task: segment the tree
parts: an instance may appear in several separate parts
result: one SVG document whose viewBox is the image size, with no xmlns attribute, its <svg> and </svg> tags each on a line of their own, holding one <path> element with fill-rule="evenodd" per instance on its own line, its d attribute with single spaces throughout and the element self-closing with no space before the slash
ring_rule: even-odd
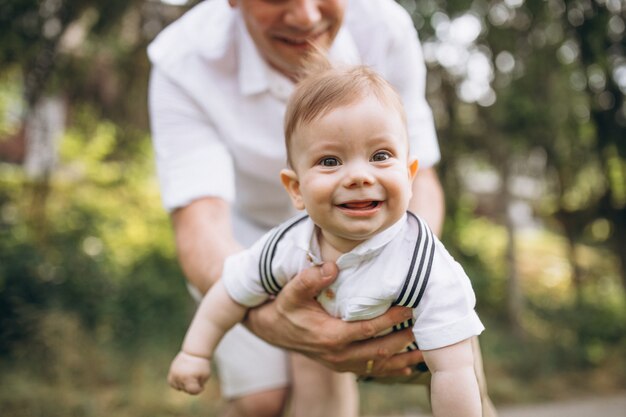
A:
<svg viewBox="0 0 626 417">
<path fill-rule="evenodd" d="M 532 0 L 479 2 L 475 1 L 424 1 L 400 0 L 411 13 L 421 37 L 428 62 L 431 85 L 430 99 L 436 113 L 444 158 L 441 171 L 448 190 L 462 183 L 458 173 L 459 161 L 468 158 L 485 161 L 499 174 L 501 187 L 491 215 L 500 214 L 500 222 L 509 230 L 508 257 L 508 308 L 510 321 L 517 329 L 523 304 L 515 267 L 515 229 L 508 208 L 519 191 L 510 180 L 523 175 L 537 179 L 545 193 L 533 202 L 536 213 L 544 218 L 548 226 L 558 224 L 569 242 L 572 280 L 580 304 L 588 272 L 579 265 L 577 247 L 582 243 L 609 248 L 621 262 L 622 276 L 626 278 L 626 212 L 625 108 L 623 98 L 626 87 L 626 61 L 624 57 L 624 25 L 626 9 L 620 2 L 606 0 Z M 448 204 L 452 219 L 459 203 L 452 198 Z M 603 222 L 608 222 L 608 232 L 592 233 Z M 531 164 L 536 155 L 544 155 L 542 164 Z"/>
</svg>

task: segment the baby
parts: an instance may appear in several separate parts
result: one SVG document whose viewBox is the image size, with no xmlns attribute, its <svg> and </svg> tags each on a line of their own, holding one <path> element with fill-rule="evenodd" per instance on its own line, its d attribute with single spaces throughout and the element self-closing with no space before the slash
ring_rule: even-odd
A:
<svg viewBox="0 0 626 417">
<path fill-rule="evenodd" d="M 275 294 L 301 270 L 328 261 L 336 263 L 340 272 L 335 282 L 318 296 L 318 302 L 331 314 L 346 320 L 363 320 L 379 316 L 395 304 L 413 308 L 413 333 L 431 374 L 431 401 L 434 416 L 482 416 L 478 386 L 473 369 L 473 358 L 470 338 L 481 333 L 484 328 L 474 310 L 475 299 L 469 279 L 422 220 L 407 211 L 411 194 L 412 180 L 418 169 L 418 161 L 409 155 L 405 115 L 400 98 L 390 85 L 372 70 L 358 65 L 354 67 L 320 69 L 299 83 L 289 102 L 285 118 L 285 134 L 289 169 L 281 170 L 281 180 L 295 207 L 307 213 L 278 226 L 250 248 L 227 259 L 222 277 L 205 296 L 189 328 L 180 351 L 171 365 L 169 382 L 175 388 L 197 395 L 210 375 L 210 363 L 214 350 L 225 333 L 244 318 L 247 308 L 259 305 Z"/>
</svg>

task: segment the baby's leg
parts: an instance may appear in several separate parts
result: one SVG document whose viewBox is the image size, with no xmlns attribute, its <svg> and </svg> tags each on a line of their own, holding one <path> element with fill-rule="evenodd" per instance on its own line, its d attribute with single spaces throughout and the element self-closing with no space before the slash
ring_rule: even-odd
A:
<svg viewBox="0 0 626 417">
<path fill-rule="evenodd" d="M 222 417 L 279 417 L 283 415 L 283 410 L 285 405 L 288 392 L 288 388 L 280 388 L 273 390 L 251 394 L 245 396 L 230 400 L 227 406 L 220 415 Z"/>
<path fill-rule="evenodd" d="M 227 400 L 227 404 L 221 415 L 223 417 L 282 417 L 289 388 L 289 361 L 287 353 L 266 343 L 251 333 L 241 325 L 237 325 L 223 338 L 216 351 L 217 376 L 219 380 L 222 397 Z"/>
<path fill-rule="evenodd" d="M 292 381 L 292 394 L 290 402 L 290 417 L 358 417 L 358 391 L 355 376 L 349 373 L 336 373 L 308 358 L 298 354 L 290 354 Z"/>
</svg>

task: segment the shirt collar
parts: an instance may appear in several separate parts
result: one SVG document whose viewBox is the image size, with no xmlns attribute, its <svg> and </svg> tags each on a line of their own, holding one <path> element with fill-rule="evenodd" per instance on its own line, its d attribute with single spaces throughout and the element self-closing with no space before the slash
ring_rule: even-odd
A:
<svg viewBox="0 0 626 417">
<path fill-rule="evenodd" d="M 356 247 L 351 251 L 343 255 L 338 259 L 340 260 L 347 255 L 355 256 L 361 258 L 376 254 L 386 245 L 394 239 L 403 228 L 406 223 L 407 214 L 405 213 L 398 221 L 386 229 L 380 232 L 371 238 L 365 241 Z"/>
<path fill-rule="evenodd" d="M 299 233 L 294 234 L 291 239 L 293 246 L 310 254 L 314 255 L 315 259 L 313 263 L 317 264 L 322 262 L 319 259 L 319 247 L 317 239 L 317 226 L 313 222 L 310 217 L 307 217 L 299 231 Z"/>
<path fill-rule="evenodd" d="M 360 244 L 351 251 L 340 256 L 337 263 L 340 268 L 343 266 L 364 260 L 379 253 L 382 248 L 394 239 L 403 229 L 407 222 L 407 214 L 405 213 L 398 221 L 386 229 Z M 318 265 L 322 263 L 317 233 L 318 228 L 309 217 L 305 221 L 299 233 L 295 234 L 292 239 L 292 244 L 297 248 L 307 253 L 308 258 L 313 264 Z"/>
<path fill-rule="evenodd" d="M 258 51 L 247 29 L 239 10 L 235 10 L 236 14 L 237 39 L 238 39 L 237 45 L 238 51 L 239 71 L 238 75 L 239 79 L 240 90 L 243 95 L 252 95 L 268 90 L 269 84 L 267 73 L 269 67 Z"/>
<path fill-rule="evenodd" d="M 283 101 L 287 100 L 295 88 L 295 84 L 282 74 L 271 67 L 261 55 L 247 29 L 239 11 L 235 10 L 236 16 L 238 59 L 240 64 L 238 74 L 240 90 L 243 95 L 252 95 L 268 91 L 272 93 L 275 97 Z M 362 61 L 353 38 L 344 25 L 339 31 L 329 51 L 329 58 L 333 64 L 358 64 Z"/>
</svg>

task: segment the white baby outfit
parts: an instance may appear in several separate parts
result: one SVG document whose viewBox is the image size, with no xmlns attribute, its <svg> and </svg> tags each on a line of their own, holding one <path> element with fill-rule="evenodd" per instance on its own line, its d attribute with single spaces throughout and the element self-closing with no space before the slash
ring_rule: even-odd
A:
<svg viewBox="0 0 626 417">
<path fill-rule="evenodd" d="M 329 314 L 347 321 L 370 319 L 381 315 L 395 304 L 413 308 L 413 332 L 420 350 L 431 350 L 447 346 L 480 334 L 484 328 L 474 309 L 475 298 L 470 281 L 460 265 L 454 260 L 424 222 L 409 212 L 392 226 L 339 257 L 336 263 L 340 271 L 337 280 L 317 297 L 320 303 Z M 286 222 L 269 232 L 251 248 L 227 259 L 222 279 L 230 296 L 239 303 L 249 307 L 258 305 L 277 292 L 299 272 L 311 266 L 322 263 L 315 225 L 308 216 L 303 215 Z"/>
</svg>

